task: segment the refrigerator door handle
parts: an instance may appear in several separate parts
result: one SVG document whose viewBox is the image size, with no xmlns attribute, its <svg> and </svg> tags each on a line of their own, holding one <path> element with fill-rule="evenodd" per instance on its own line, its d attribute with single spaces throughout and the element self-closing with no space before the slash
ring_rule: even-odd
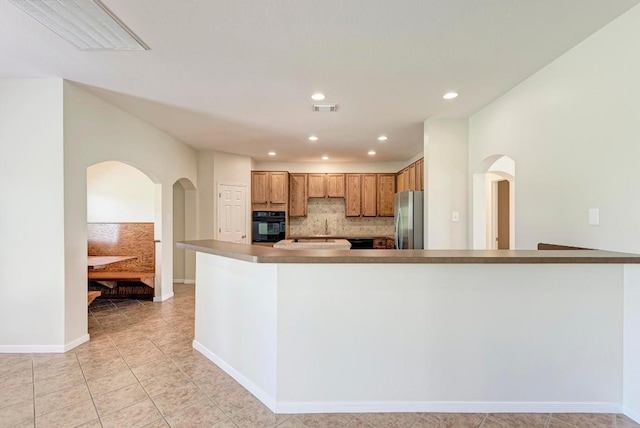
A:
<svg viewBox="0 0 640 428">
<path fill-rule="evenodd" d="M 395 242 L 394 242 L 396 250 L 397 249 L 399 249 L 399 230 L 400 212 L 398 208 L 398 212 L 396 216 L 395 227 Z"/>
<path fill-rule="evenodd" d="M 399 216 L 398 220 L 399 230 L 399 239 L 398 237 L 399 245 L 398 249 L 404 249 L 403 242 L 404 244 L 404 227 L 402 221 L 402 212 L 403 211 L 399 210 Z"/>
</svg>

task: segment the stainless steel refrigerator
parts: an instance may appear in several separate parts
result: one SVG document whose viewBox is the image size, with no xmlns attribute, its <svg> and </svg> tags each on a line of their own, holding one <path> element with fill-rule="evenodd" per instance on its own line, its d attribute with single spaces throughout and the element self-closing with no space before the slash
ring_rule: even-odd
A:
<svg viewBox="0 0 640 428">
<path fill-rule="evenodd" d="M 423 226 L 424 218 L 424 191 L 407 191 L 399 192 L 395 194 L 394 216 L 395 232 L 395 249 L 424 249 L 424 230 Z"/>
</svg>

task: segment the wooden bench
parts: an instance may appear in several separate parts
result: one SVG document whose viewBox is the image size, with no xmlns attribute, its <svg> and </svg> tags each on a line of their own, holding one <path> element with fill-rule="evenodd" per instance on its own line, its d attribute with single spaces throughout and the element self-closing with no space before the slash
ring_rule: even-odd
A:
<svg viewBox="0 0 640 428">
<path fill-rule="evenodd" d="M 99 283 L 107 287 L 112 288 L 116 286 L 118 281 L 127 282 L 138 281 L 154 289 L 155 272 L 139 272 L 117 271 L 105 271 L 97 270 L 88 272 L 88 279 Z"/>
<path fill-rule="evenodd" d="M 95 299 L 101 295 L 101 291 L 88 291 L 88 305 L 90 305 Z"/>
<path fill-rule="evenodd" d="M 154 223 L 88 223 L 87 227 L 88 247 L 88 283 L 89 290 L 97 290 L 102 292 L 101 298 L 137 298 L 152 299 L 155 293 L 154 289 L 155 277 L 155 254 Z"/>
</svg>

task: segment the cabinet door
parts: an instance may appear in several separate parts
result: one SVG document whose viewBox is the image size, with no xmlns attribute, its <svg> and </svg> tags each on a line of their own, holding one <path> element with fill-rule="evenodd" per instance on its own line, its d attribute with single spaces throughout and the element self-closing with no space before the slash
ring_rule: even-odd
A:
<svg viewBox="0 0 640 428">
<path fill-rule="evenodd" d="M 345 197 L 345 174 L 327 174 L 327 196 L 331 198 L 341 198 Z"/>
<path fill-rule="evenodd" d="M 252 203 L 268 203 L 268 172 L 261 172 L 253 171 L 252 174 L 252 178 L 251 199 Z"/>
<path fill-rule="evenodd" d="M 409 165 L 408 172 L 408 189 L 411 190 L 417 190 L 416 185 L 416 163 Z"/>
<path fill-rule="evenodd" d="M 286 190 L 287 184 L 287 172 L 270 172 L 270 177 L 269 181 L 270 185 L 270 202 L 278 204 L 285 204 L 287 199 L 287 194 Z"/>
<path fill-rule="evenodd" d="M 416 173 L 416 184 L 417 190 L 423 191 L 424 189 L 424 158 L 422 158 L 417 162 Z"/>
<path fill-rule="evenodd" d="M 362 215 L 366 217 L 373 217 L 377 216 L 377 174 L 362 174 Z"/>
<path fill-rule="evenodd" d="M 377 208 L 377 216 L 387 216 L 394 217 L 394 206 L 395 184 L 395 174 L 378 174 L 378 190 L 377 199 L 378 203 Z"/>
<path fill-rule="evenodd" d="M 289 217 L 303 217 L 307 215 L 307 174 L 292 174 L 290 176 L 290 194 Z"/>
<path fill-rule="evenodd" d="M 308 174 L 308 198 L 324 198 L 326 195 L 326 174 Z"/>
<path fill-rule="evenodd" d="M 347 217 L 360 216 L 361 212 L 361 174 L 346 174 L 345 199 L 345 214 Z"/>
</svg>

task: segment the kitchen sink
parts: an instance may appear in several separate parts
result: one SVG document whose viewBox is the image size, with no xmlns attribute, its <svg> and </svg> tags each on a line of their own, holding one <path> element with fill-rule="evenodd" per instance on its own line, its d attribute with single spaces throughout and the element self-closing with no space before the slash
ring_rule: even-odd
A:
<svg viewBox="0 0 640 428">
<path fill-rule="evenodd" d="M 301 242 L 299 243 L 308 242 L 320 242 L 331 243 L 335 243 L 335 239 L 323 238 L 311 238 L 299 239 L 297 238 L 292 240 L 295 243 Z"/>
</svg>

